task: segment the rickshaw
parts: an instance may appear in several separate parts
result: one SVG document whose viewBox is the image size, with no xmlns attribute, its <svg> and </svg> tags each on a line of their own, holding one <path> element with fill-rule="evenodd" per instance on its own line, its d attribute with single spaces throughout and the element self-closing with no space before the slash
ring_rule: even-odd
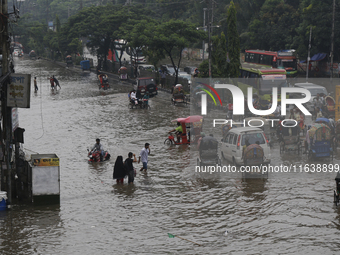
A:
<svg viewBox="0 0 340 255">
<path fill-rule="evenodd" d="M 244 166 L 259 166 L 263 164 L 264 162 L 264 151 L 262 147 L 260 145 L 256 144 L 251 144 L 246 147 L 243 152 L 243 158 Z M 261 172 L 263 171 L 259 168 L 253 168 L 258 170 L 256 171 L 246 171 L 242 172 L 242 176 L 243 178 L 252 177 L 263 177 L 268 175 Z M 249 168 L 244 168 L 247 169 Z"/>
<path fill-rule="evenodd" d="M 286 121 L 284 126 L 282 126 L 281 131 L 279 135 L 280 149 L 280 153 L 287 151 L 297 151 L 297 154 L 301 154 L 299 153 L 302 152 L 302 146 L 300 138 L 300 129 L 299 125 L 296 125 L 296 122 L 292 121 Z"/>
<path fill-rule="evenodd" d="M 183 93 L 183 86 L 181 84 L 177 84 L 174 88 L 174 89 L 171 100 L 174 105 L 179 104 L 177 103 L 182 103 L 186 104 L 188 103 L 187 98 Z"/>
<path fill-rule="evenodd" d="M 29 53 L 30 60 L 31 59 L 36 59 L 36 54 L 34 50 L 31 50 Z"/>
<path fill-rule="evenodd" d="M 340 172 L 338 172 L 335 178 L 336 185 L 336 189 L 334 191 L 334 202 L 336 206 L 339 204 L 340 196 Z"/>
<path fill-rule="evenodd" d="M 332 137 L 331 131 L 330 129 L 326 124 L 316 123 L 307 131 L 306 140 L 306 141 L 308 145 L 308 158 L 312 158 L 331 157 L 332 157 L 333 160 Z"/>
<path fill-rule="evenodd" d="M 321 118 L 317 118 L 315 122 L 316 123 L 321 123 L 325 124 L 330 128 L 331 132 L 331 136 L 332 146 L 333 148 L 337 146 L 337 140 L 335 128 L 335 124 L 333 119 Z"/>
<path fill-rule="evenodd" d="M 98 78 L 100 82 L 99 89 L 102 88 L 105 90 L 108 88 L 109 88 L 108 76 L 107 75 L 102 73 L 103 74 L 99 74 L 98 77 Z"/>
<path fill-rule="evenodd" d="M 335 142 L 334 147 L 336 148 L 340 140 L 340 120 L 338 120 L 335 124 Z"/>
<path fill-rule="evenodd" d="M 335 115 L 335 102 L 334 98 L 330 96 L 326 96 L 325 99 L 325 105 L 324 110 L 327 111 L 328 118 L 334 117 Z"/>
<path fill-rule="evenodd" d="M 121 67 L 120 67 L 119 71 L 118 69 L 119 79 L 120 81 L 125 80 L 127 80 L 128 79 L 127 68 L 123 66 Z"/>
<path fill-rule="evenodd" d="M 67 67 L 72 67 L 73 65 L 73 63 L 71 55 L 67 55 L 66 57 L 66 61 Z"/>
<path fill-rule="evenodd" d="M 80 62 L 80 64 L 82 71 L 87 70 L 91 71 L 90 61 L 88 60 L 84 60 Z"/>
<path fill-rule="evenodd" d="M 199 158 L 197 158 L 197 165 L 200 166 L 208 165 L 209 166 L 217 165 L 221 165 L 221 161 L 218 155 L 218 142 L 215 137 L 209 136 L 207 136 L 202 138 L 200 143 L 199 150 Z"/>
<path fill-rule="evenodd" d="M 198 141 L 201 137 L 201 131 L 203 119 L 203 117 L 198 115 L 194 115 L 186 118 L 178 118 L 174 120 L 171 121 L 173 122 L 177 122 L 181 123 L 181 124 L 183 131 L 181 135 L 181 140 L 178 144 L 176 140 L 175 141 L 175 137 L 171 132 L 169 135 L 167 139 L 165 139 L 164 144 L 171 145 L 193 144 L 194 144 L 198 142 Z M 186 124 L 190 123 L 190 130 L 188 136 L 187 135 L 187 129 Z M 190 136 L 194 135 L 194 140 L 190 139 Z M 191 133 L 193 132 L 194 134 Z"/>
</svg>

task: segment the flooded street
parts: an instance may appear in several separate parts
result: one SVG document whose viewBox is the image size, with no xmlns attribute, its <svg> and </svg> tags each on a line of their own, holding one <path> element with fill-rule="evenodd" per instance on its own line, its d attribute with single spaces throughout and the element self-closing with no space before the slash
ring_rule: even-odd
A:
<svg viewBox="0 0 340 255">
<path fill-rule="evenodd" d="M 110 82 L 112 88 L 106 91 L 98 90 L 98 80 L 94 73 L 68 70 L 51 62 L 40 60 L 16 60 L 16 73 L 32 73 L 32 92 L 33 88 L 33 77 L 37 77 L 39 90 L 37 94 L 31 93 L 31 109 L 19 109 L 19 126 L 25 129 L 24 150 L 26 155 L 38 153 L 56 153 L 60 159 L 61 178 L 60 182 L 61 188 L 60 206 L 45 206 L 15 205 L 10 211 L 0 212 L 0 254 L 296 254 L 337 254 L 340 248 L 340 205 L 337 209 L 333 203 L 333 191 L 335 187 L 335 173 L 299 173 L 269 174 L 268 179 L 242 180 L 241 175 L 195 173 L 192 162 L 196 160 L 198 154 L 189 146 L 175 146 L 169 147 L 164 144 L 168 132 L 175 127 L 171 120 L 190 115 L 190 106 L 172 106 L 169 93 L 162 92 L 150 101 L 151 110 L 128 109 L 127 95 L 133 85 Z M 122 155 L 125 159 L 130 151 L 138 155 L 146 142 L 150 143 L 149 169 L 147 174 L 138 171 L 133 185 L 117 185 L 112 176 L 114 163 L 117 156 Z M 280 155 L 278 143 L 274 144 L 271 151 L 273 164 L 311 164 L 306 155 L 296 155 L 292 152 Z M 105 150 L 111 154 L 111 161 L 89 165 L 86 150 L 93 146 L 96 138 L 100 138 Z M 48 77 L 54 74 L 61 84 L 61 90 L 51 93 Z M 178 238 L 169 238 L 167 232 L 203 244 L 198 246 Z M 340 164 L 340 148 L 332 161 L 325 160 L 320 163 Z M 134 163 L 138 170 L 142 164 Z"/>
</svg>

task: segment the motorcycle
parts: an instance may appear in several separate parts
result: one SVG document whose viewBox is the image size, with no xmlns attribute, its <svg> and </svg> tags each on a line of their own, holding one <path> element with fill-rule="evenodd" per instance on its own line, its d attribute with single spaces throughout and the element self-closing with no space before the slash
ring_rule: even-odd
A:
<svg viewBox="0 0 340 255">
<path fill-rule="evenodd" d="M 99 89 L 101 88 L 105 90 L 109 88 L 108 76 L 105 74 L 100 74 L 99 73 L 98 78 L 100 82 Z"/>
<path fill-rule="evenodd" d="M 94 162 L 101 162 L 106 161 L 110 159 L 110 154 L 106 151 L 104 151 L 104 155 L 102 157 L 100 152 L 96 150 L 92 151 L 88 150 L 88 155 L 89 159 L 88 161 L 89 163 Z"/>
<path fill-rule="evenodd" d="M 228 110 L 227 114 L 226 119 L 232 119 L 233 117 L 233 104 L 229 103 L 228 106 Z"/>
</svg>

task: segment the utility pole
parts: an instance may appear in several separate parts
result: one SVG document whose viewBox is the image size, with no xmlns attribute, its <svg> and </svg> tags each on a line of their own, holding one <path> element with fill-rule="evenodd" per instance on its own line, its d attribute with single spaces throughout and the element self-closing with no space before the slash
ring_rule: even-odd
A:
<svg viewBox="0 0 340 255">
<path fill-rule="evenodd" d="M 11 157 L 11 149 L 12 127 L 11 116 L 12 108 L 7 106 L 7 88 L 9 81 L 10 77 L 9 58 L 9 47 L 8 24 L 8 4 L 7 0 L 3 0 L 1 4 L 1 8 L 0 12 L 2 13 L 2 24 L 1 31 L 3 31 L 0 36 L 1 40 L 2 54 L 2 72 L 3 74 L 1 78 L 1 90 L 2 94 L 1 103 L 3 122 L 2 126 L 4 130 L 3 131 L 4 136 L 3 139 L 5 142 L 5 151 L 4 156 L 6 164 L 7 174 L 7 185 L 8 207 L 10 207 L 12 200 L 12 174 L 10 161 Z"/>
<path fill-rule="evenodd" d="M 205 16 L 207 8 L 203 8 L 204 14 L 203 25 L 204 31 L 206 31 L 205 24 L 205 18 L 206 14 Z M 205 46 L 205 42 L 203 39 L 203 43 L 202 47 L 203 51 L 202 59 L 204 62 L 204 56 Z"/>
<path fill-rule="evenodd" d="M 333 0 L 333 9 L 332 26 L 331 43 L 331 64 L 330 68 L 331 74 L 330 79 L 332 83 L 333 73 L 333 64 L 334 48 L 334 32 L 335 16 L 335 0 Z"/>
<path fill-rule="evenodd" d="M 211 80 L 211 22 L 209 22 L 208 25 L 208 43 L 209 59 L 209 80 Z"/>
<path fill-rule="evenodd" d="M 307 69 L 306 74 L 306 82 L 308 82 L 308 76 L 309 68 L 310 56 L 311 42 L 312 30 L 312 26 L 310 26 L 310 33 L 309 42 L 308 51 L 307 66 L 306 71 Z"/>
</svg>

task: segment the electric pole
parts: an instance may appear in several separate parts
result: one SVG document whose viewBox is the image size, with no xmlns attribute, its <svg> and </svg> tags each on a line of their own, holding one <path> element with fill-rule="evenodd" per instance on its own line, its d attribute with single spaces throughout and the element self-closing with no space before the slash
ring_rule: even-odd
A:
<svg viewBox="0 0 340 255">
<path fill-rule="evenodd" d="M 12 108 L 7 106 L 7 88 L 10 81 L 10 72 L 9 59 L 10 55 L 9 52 L 10 46 L 9 48 L 10 39 L 8 35 L 8 4 L 7 0 L 3 0 L 1 4 L 2 23 L 1 30 L 2 32 L 0 36 L 1 41 L 2 55 L 2 77 L 0 78 L 1 82 L 1 104 L 2 118 L 3 136 L 1 139 L 5 142 L 4 147 L 4 160 L 6 164 L 7 176 L 6 178 L 7 184 L 8 207 L 10 207 L 12 200 L 12 184 L 11 186 L 12 176 L 11 166 L 10 162 L 11 156 L 12 120 Z M 4 170 L 2 167 L 2 171 Z"/>
<path fill-rule="evenodd" d="M 312 30 L 312 26 L 310 26 L 310 35 L 309 39 L 308 54 L 307 62 L 307 66 L 306 70 L 307 68 L 306 75 L 306 82 L 308 82 L 308 76 L 309 68 L 310 56 L 311 42 Z"/>
<path fill-rule="evenodd" d="M 334 48 L 334 34 L 335 12 L 335 0 L 333 0 L 333 9 L 332 26 L 331 43 L 331 64 L 330 68 L 331 74 L 330 79 L 332 83 L 333 73 L 333 64 Z"/>
</svg>

